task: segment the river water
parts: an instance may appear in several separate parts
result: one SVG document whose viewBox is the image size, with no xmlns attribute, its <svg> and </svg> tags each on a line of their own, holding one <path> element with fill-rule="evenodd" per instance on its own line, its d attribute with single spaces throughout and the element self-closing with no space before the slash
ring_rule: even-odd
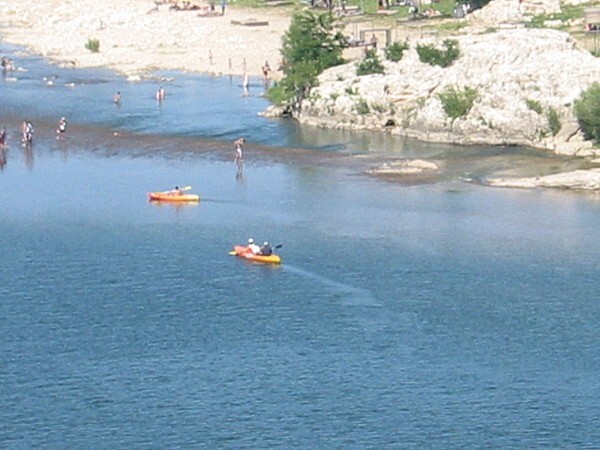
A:
<svg viewBox="0 0 600 450">
<path fill-rule="evenodd" d="M 9 127 L 9 148 L 0 176 L 0 374 L 0 448 L 600 448 L 600 394 L 599 305 L 600 197 L 561 191 L 494 189 L 462 181 L 496 172 L 541 171 L 578 164 L 527 149 L 461 148 L 409 142 L 387 136 L 302 129 L 291 122 L 265 119 L 256 114 L 266 107 L 261 82 L 254 80 L 246 97 L 238 80 L 161 72 L 156 78 L 131 84 L 111 72 L 61 69 L 3 44 L 0 49 L 27 70 L 9 74 L 1 83 L 0 124 Z M 437 179 L 416 183 L 392 182 L 365 177 L 362 170 L 371 163 L 398 157 L 422 157 L 444 162 L 445 171 Z M 227 254 L 233 245 L 251 237 L 280 245 L 281 267 L 250 264 Z M 175 184 L 191 186 L 203 198 L 198 205 L 156 205 L 146 202 L 146 191 L 172 188 Z M 233 162 L 232 140 L 241 135 L 249 138 L 244 169 L 239 174 Z M 24 117 L 33 121 L 37 131 L 32 149 L 20 147 L 18 128 Z M 53 129 L 62 115 L 71 123 L 65 141 L 55 141 Z M 161 83 L 168 97 L 159 105 L 152 96 Z M 112 104 L 112 95 L 119 89 L 124 97 L 121 107 Z"/>
</svg>

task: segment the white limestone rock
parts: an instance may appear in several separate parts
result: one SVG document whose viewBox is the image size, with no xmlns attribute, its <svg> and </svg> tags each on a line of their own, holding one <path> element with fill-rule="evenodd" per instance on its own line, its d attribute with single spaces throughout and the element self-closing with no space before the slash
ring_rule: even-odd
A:
<svg viewBox="0 0 600 450">
<path fill-rule="evenodd" d="M 356 62 L 332 68 L 319 76 L 319 84 L 303 102 L 297 118 L 300 122 L 323 127 L 380 130 L 426 141 L 468 144 L 491 144 L 526 145 L 572 155 L 600 155 L 599 151 L 583 139 L 573 112 L 573 102 L 594 82 L 600 79 L 600 61 L 585 50 L 579 49 L 568 33 L 545 29 L 513 29 L 489 33 L 457 36 L 461 55 L 450 67 L 443 68 L 422 63 L 416 51 L 417 44 L 442 45 L 443 38 L 425 38 L 417 42 L 413 41 L 400 62 L 396 63 L 385 60 L 383 52 L 378 53 L 385 66 L 385 74 L 356 76 Z M 466 87 L 477 90 L 477 97 L 468 115 L 452 120 L 446 114 L 439 96 L 448 89 L 462 90 Z M 548 115 L 552 111 L 556 113 L 562 125 L 558 133 L 552 137 Z"/>
</svg>

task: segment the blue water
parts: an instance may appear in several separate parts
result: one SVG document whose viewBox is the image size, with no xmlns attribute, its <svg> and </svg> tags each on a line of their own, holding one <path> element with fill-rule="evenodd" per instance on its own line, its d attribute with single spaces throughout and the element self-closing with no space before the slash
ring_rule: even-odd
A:
<svg viewBox="0 0 600 450">
<path fill-rule="evenodd" d="M 58 69 L 36 60 L 30 64 L 29 80 L 3 83 L 0 122 L 15 125 L 26 111 L 39 126 L 32 151 L 20 147 L 13 128 L 6 164 L 0 174 L 0 405 L 0 448 L 600 448 L 600 396 L 599 305 L 600 199 L 597 195 L 555 191 L 499 190 L 462 182 L 457 173 L 506 168 L 510 161 L 547 161 L 528 149 L 513 149 L 499 160 L 495 149 L 464 149 L 384 140 L 379 136 L 303 131 L 294 124 L 258 118 L 265 99 L 242 97 L 230 81 L 174 74 L 162 106 L 153 101 L 154 80 L 129 85 L 121 109 L 111 104 L 112 92 L 125 81 L 110 73 L 65 70 L 61 77 L 106 80 L 74 89 L 45 86 L 33 73 Z M 413 153 L 466 162 L 434 182 L 410 185 L 367 178 L 346 156 L 355 151 L 386 157 Z M 250 264 L 227 254 L 232 245 L 251 237 L 281 245 L 282 267 Z M 190 184 L 203 199 L 196 205 L 154 205 L 146 202 L 145 192 L 173 187 Z M 250 139 L 243 176 L 236 176 L 230 137 L 242 134 Z M 64 110 L 74 111 L 66 142 L 55 142 L 51 127 Z M 125 103 L 133 91 L 148 93 L 132 107 Z M 208 99 L 198 108 L 187 97 L 192 94 Z M 205 118 L 206 124 L 182 116 L 193 113 Z M 564 160 L 550 158 L 550 165 L 564 165 Z"/>
</svg>

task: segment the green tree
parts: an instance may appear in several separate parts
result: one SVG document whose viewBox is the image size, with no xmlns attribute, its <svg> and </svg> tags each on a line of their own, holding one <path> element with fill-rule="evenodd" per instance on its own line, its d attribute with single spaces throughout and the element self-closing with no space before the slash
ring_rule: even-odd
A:
<svg viewBox="0 0 600 450">
<path fill-rule="evenodd" d="M 316 85 L 317 76 L 326 69 L 344 62 L 342 52 L 346 45 L 346 38 L 342 33 L 337 19 L 330 13 L 317 14 L 308 10 L 293 14 L 289 30 L 283 35 L 281 53 L 283 60 L 283 68 L 284 77 L 269 93 L 269 97 L 278 103 L 288 103 L 293 100 L 299 100 L 305 97 L 311 88 Z"/>
<path fill-rule="evenodd" d="M 582 93 L 578 100 L 575 101 L 574 108 L 575 115 L 584 134 L 587 139 L 593 139 L 596 143 L 600 142 L 600 83 L 596 82 L 592 86 Z"/>
</svg>

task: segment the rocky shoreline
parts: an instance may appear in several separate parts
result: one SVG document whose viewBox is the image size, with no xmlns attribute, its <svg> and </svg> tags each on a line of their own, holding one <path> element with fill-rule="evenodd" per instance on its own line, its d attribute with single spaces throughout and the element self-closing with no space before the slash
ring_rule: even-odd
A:
<svg viewBox="0 0 600 450">
<path fill-rule="evenodd" d="M 387 61 L 382 50 L 377 51 L 385 73 L 357 76 L 357 61 L 332 68 L 320 75 L 318 84 L 293 115 L 302 124 L 327 128 L 380 131 L 423 141 L 467 145 L 471 144 L 525 146 L 560 154 L 592 159 L 600 156 L 600 150 L 584 138 L 574 113 L 574 103 L 582 93 L 600 78 L 600 61 L 586 50 L 580 49 L 568 33 L 547 29 L 521 29 L 465 34 L 455 38 L 460 49 L 460 56 L 451 66 L 444 68 L 420 62 L 416 49 L 418 43 L 442 48 L 444 37 L 430 38 L 409 42 L 409 48 L 400 62 Z M 580 171 L 525 181 L 494 181 L 494 185 L 526 187 L 555 187 L 579 189 L 599 189 L 598 171 L 593 170 L 583 176 Z M 452 118 L 446 113 L 441 96 L 450 89 L 459 90 L 470 89 L 476 92 L 476 99 L 466 115 Z M 274 108 L 272 115 L 281 112 Z"/>
</svg>

